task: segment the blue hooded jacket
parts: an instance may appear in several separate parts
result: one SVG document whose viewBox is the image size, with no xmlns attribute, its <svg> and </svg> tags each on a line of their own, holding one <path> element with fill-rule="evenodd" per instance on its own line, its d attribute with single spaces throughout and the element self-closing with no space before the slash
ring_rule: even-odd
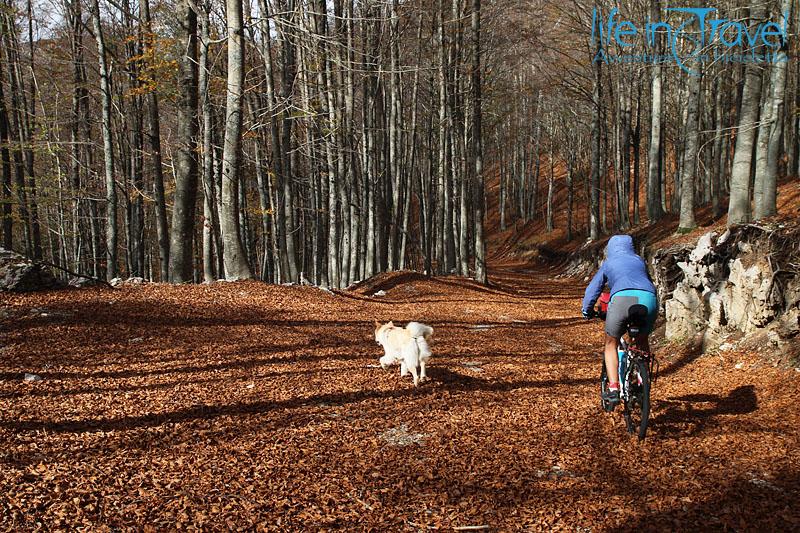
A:
<svg viewBox="0 0 800 533">
<path fill-rule="evenodd" d="M 656 289 L 649 277 L 644 260 L 634 250 L 632 237 L 628 235 L 616 235 L 611 237 L 607 245 L 606 258 L 586 289 L 582 304 L 582 311 L 587 312 L 593 308 L 602 291 L 604 285 L 608 285 L 612 297 L 617 292 L 628 289 L 642 290 L 656 294 Z"/>
</svg>

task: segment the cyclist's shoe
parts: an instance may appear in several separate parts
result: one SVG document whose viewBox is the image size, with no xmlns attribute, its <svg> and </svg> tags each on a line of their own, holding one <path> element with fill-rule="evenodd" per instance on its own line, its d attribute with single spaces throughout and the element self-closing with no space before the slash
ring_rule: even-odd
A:
<svg viewBox="0 0 800 533">
<path fill-rule="evenodd" d="M 601 396 L 604 409 L 608 412 L 612 412 L 615 408 L 620 402 L 620 396 L 619 389 L 607 389 Z"/>
</svg>

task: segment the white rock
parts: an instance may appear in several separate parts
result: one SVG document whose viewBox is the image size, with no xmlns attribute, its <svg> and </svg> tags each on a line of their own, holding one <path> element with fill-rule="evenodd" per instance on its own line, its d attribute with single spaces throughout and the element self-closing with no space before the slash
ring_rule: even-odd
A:
<svg viewBox="0 0 800 533">
<path fill-rule="evenodd" d="M 39 381 L 40 381 L 44 379 L 40 376 L 36 374 L 30 373 L 25 373 L 23 379 L 23 380 L 28 382 Z"/>
<path fill-rule="evenodd" d="M 373 297 L 382 297 L 386 295 L 387 294 L 385 290 L 380 290 L 373 294 Z"/>
<path fill-rule="evenodd" d="M 689 259 L 690 262 L 698 262 L 710 255 L 713 249 L 713 240 L 717 233 L 712 231 L 703 235 L 699 240 L 695 248 L 690 252 Z"/>
<path fill-rule="evenodd" d="M 725 317 L 724 303 L 723 298 L 719 292 L 710 292 L 707 296 L 707 304 L 709 312 L 708 322 L 709 328 L 716 330 L 722 330 L 724 326 L 726 318 Z"/>
<path fill-rule="evenodd" d="M 666 335 L 667 339 L 684 339 L 693 336 L 705 327 L 706 320 L 705 311 L 705 304 L 699 292 L 684 282 L 679 282 L 673 294 L 673 298 L 665 302 L 665 311 L 667 322 Z"/>
</svg>

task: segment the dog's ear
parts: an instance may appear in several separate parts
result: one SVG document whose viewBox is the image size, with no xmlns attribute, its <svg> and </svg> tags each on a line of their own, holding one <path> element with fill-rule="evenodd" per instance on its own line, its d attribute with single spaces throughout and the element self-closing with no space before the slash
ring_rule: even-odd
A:
<svg viewBox="0 0 800 533">
<path fill-rule="evenodd" d="M 388 326 L 393 327 L 394 327 L 393 321 L 390 321 L 388 324 Z"/>
<path fill-rule="evenodd" d="M 381 326 L 381 325 L 379 321 L 375 320 L 374 319 L 374 323 L 377 329 L 378 328 Z"/>
</svg>

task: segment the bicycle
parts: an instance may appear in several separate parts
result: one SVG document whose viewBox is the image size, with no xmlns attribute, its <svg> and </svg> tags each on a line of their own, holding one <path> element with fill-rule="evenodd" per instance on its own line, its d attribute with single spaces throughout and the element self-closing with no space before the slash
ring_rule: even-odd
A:
<svg viewBox="0 0 800 533">
<path fill-rule="evenodd" d="M 623 405 L 623 412 L 628 432 L 632 434 L 637 433 L 639 440 L 644 440 L 648 426 L 650 411 L 650 396 L 653 383 L 657 380 L 659 365 L 654 354 L 643 350 L 637 346 L 636 339 L 645 323 L 648 311 L 645 306 L 638 304 L 630 307 L 628 315 L 629 319 L 626 325 L 627 341 L 623 335 L 618 346 L 619 367 L 620 399 Z M 601 406 L 607 413 L 613 411 L 613 405 L 603 399 L 608 387 L 609 380 L 604 357 L 600 378 Z M 595 310 L 593 317 L 605 319 L 605 312 Z"/>
</svg>

